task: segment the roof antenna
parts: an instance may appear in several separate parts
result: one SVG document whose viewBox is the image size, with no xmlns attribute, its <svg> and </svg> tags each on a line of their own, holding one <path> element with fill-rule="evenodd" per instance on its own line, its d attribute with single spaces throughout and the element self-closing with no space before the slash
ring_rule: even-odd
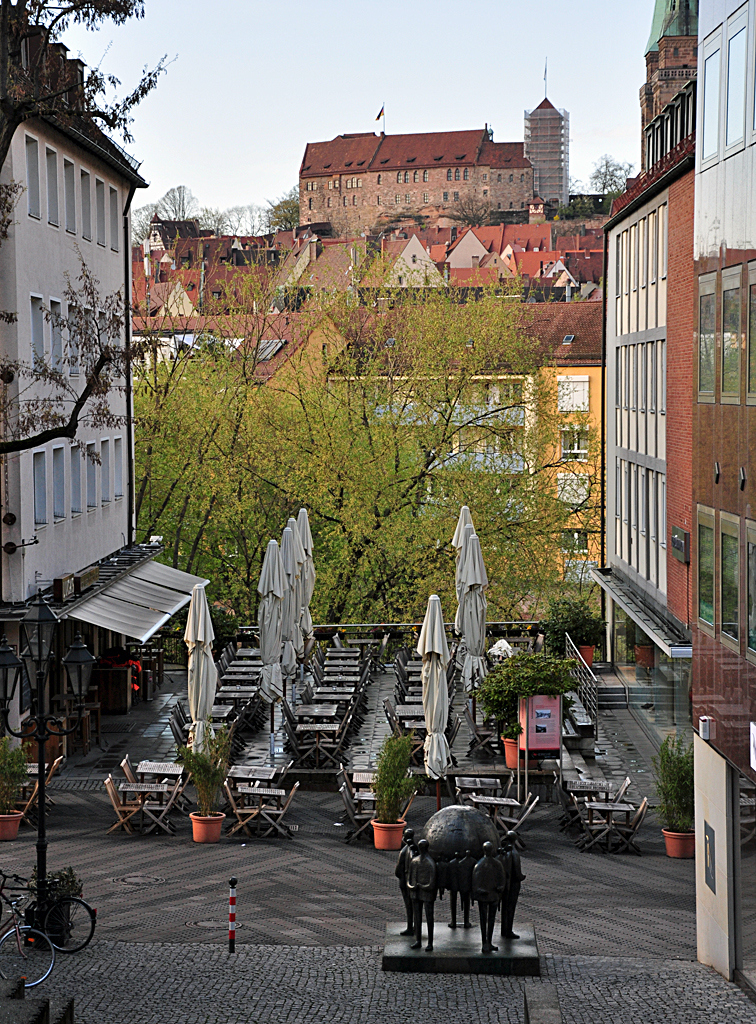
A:
<svg viewBox="0 0 756 1024">
<path fill-rule="evenodd" d="M 547 56 L 545 62 L 544 79 L 544 83 L 545 97 L 546 99 L 548 94 L 547 83 Z"/>
</svg>

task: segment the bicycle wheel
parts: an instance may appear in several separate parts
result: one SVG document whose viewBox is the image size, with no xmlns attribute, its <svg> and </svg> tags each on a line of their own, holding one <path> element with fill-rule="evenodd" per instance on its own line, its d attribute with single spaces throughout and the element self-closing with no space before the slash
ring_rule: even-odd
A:
<svg viewBox="0 0 756 1024">
<path fill-rule="evenodd" d="M 56 900 L 45 916 L 44 931 L 57 950 L 70 953 L 82 950 L 90 941 L 95 931 L 96 917 L 94 910 L 82 899 L 75 897 L 65 897 Z"/>
<path fill-rule="evenodd" d="M 26 988 L 34 987 L 46 979 L 52 971 L 55 960 L 55 950 L 47 935 L 25 925 L 20 925 L 17 932 L 14 927 L 0 939 L 0 975 L 3 979 L 12 981 L 24 976 Z"/>
</svg>

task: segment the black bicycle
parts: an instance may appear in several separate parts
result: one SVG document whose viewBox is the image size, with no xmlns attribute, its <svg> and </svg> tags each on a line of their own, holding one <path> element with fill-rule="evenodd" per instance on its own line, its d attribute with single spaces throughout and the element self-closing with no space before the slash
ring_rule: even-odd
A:
<svg viewBox="0 0 756 1024">
<path fill-rule="evenodd" d="M 57 950 L 67 953 L 78 952 L 87 946 L 94 934 L 96 923 L 96 910 L 80 897 L 59 893 L 57 883 L 52 879 L 48 884 L 47 902 L 48 907 L 43 924 L 43 931 Z M 37 904 L 33 892 L 29 887 L 28 881 L 17 875 L 8 876 L 0 870 L 0 895 L 5 903 L 9 902 L 3 893 L 6 887 L 13 890 L 22 889 L 29 893 L 29 897 L 22 906 L 27 922 L 36 921 Z M 6 886 L 9 879 L 18 884 L 14 886 Z"/>
</svg>

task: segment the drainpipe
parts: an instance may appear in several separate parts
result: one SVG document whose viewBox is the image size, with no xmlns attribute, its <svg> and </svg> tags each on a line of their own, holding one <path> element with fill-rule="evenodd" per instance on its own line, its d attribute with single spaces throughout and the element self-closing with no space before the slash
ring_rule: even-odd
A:
<svg viewBox="0 0 756 1024">
<path fill-rule="evenodd" d="M 131 361 L 130 359 L 132 331 L 131 314 L 131 253 L 129 223 L 129 212 L 136 186 L 132 184 L 129 191 L 123 214 L 125 312 L 124 316 L 125 340 L 126 351 L 129 355 L 126 361 L 126 403 L 127 435 L 127 495 L 128 505 L 127 546 L 130 547 L 134 542 L 134 519 L 135 497 L 133 423 L 133 403 Z"/>
</svg>

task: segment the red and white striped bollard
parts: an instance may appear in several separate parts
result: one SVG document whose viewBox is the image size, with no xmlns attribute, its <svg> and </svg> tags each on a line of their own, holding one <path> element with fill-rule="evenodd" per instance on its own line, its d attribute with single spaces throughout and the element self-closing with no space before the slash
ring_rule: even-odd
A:
<svg viewBox="0 0 756 1024">
<path fill-rule="evenodd" d="M 237 879 L 233 876 L 229 882 L 230 889 L 229 892 L 229 953 L 235 953 L 236 923 L 236 893 Z"/>
</svg>

